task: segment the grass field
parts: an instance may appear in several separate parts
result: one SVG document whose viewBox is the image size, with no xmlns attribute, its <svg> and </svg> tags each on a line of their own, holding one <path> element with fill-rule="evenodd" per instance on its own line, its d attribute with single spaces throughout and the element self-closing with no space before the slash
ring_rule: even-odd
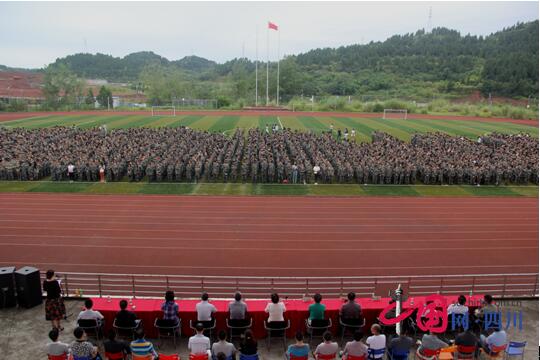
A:
<svg viewBox="0 0 540 360">
<path fill-rule="evenodd" d="M 314 196 L 466 196 L 517 196 L 538 197 L 538 186 L 441 186 L 419 185 L 369 185 L 347 184 L 335 185 L 331 184 L 311 185 L 274 184 L 208 183 L 135 183 L 123 182 L 105 183 L 61 182 L 41 181 L 31 182 L 9 181 L 0 181 L 0 192 L 51 192 L 93 194 L 164 194 L 187 195 L 282 195 L 297 196 L 301 195 Z"/>
<path fill-rule="evenodd" d="M 165 116 L 129 115 L 52 115 L 11 121 L 0 123 L 0 126 L 11 127 L 23 127 L 32 129 L 56 126 L 76 126 L 82 128 L 91 128 L 106 124 L 109 129 L 120 129 L 134 127 L 173 127 L 186 126 L 195 129 L 231 134 L 235 128 L 257 128 L 264 129 L 267 124 L 281 124 L 285 127 L 302 131 L 312 131 L 319 132 L 329 130 L 331 123 L 336 129 L 355 129 L 357 133 L 357 141 L 370 141 L 372 132 L 376 130 L 385 132 L 405 141 L 409 140 L 413 133 L 440 132 L 472 138 L 491 132 L 497 132 L 513 134 L 522 132 L 538 138 L 538 128 L 530 126 L 511 123 L 448 120 L 388 119 L 348 118 L 332 117 L 288 116 L 279 117 L 273 116 L 225 116 L 215 115 L 209 116 L 197 115 Z"/>
</svg>

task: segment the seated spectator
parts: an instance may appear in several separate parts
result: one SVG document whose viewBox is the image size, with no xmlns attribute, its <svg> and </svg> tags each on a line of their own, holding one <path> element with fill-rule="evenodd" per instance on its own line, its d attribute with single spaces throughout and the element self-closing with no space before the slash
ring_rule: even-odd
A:
<svg viewBox="0 0 540 360">
<path fill-rule="evenodd" d="M 279 301 L 279 295 L 276 293 L 271 293 L 271 302 L 267 304 L 266 309 L 265 307 L 265 312 L 269 314 L 268 321 L 268 327 L 276 329 L 283 328 L 285 327 L 284 313 L 286 310 L 284 303 Z"/>
<path fill-rule="evenodd" d="M 210 349 L 211 349 L 210 343 L 210 339 L 203 334 L 204 330 L 203 324 L 199 322 L 195 325 L 196 334 L 190 337 L 188 343 L 188 348 L 191 354 L 207 354 L 211 357 Z"/>
<path fill-rule="evenodd" d="M 52 342 L 48 343 L 46 346 L 47 355 L 58 356 L 64 355 L 68 355 L 69 353 L 69 345 L 58 341 L 59 336 L 59 332 L 58 328 L 53 328 L 49 333 L 49 337 Z"/>
<path fill-rule="evenodd" d="M 91 343 L 87 341 L 86 334 L 82 328 L 78 327 L 75 328 L 73 333 L 75 338 L 75 341 L 71 343 L 70 347 L 72 356 L 85 358 L 84 357 L 93 359 L 97 357 L 98 353 L 98 348 Z"/>
<path fill-rule="evenodd" d="M 448 306 L 447 313 L 449 315 L 455 314 L 458 315 L 468 315 L 469 311 L 469 307 L 465 305 L 466 301 L 466 297 L 464 295 L 460 295 L 458 298 L 458 303 L 456 304 L 451 304 Z"/>
<path fill-rule="evenodd" d="M 227 359 L 232 359 L 235 353 L 236 353 L 236 349 L 234 345 L 226 340 L 227 338 L 227 334 L 224 330 L 220 330 L 218 334 L 218 337 L 219 341 L 213 344 L 212 347 L 212 353 L 214 357 L 217 357 L 218 352 L 219 353 L 224 353 Z"/>
<path fill-rule="evenodd" d="M 318 345 L 315 350 L 314 354 L 316 358 L 320 355 L 337 355 L 337 353 L 339 349 L 339 347 L 337 343 L 332 341 L 332 334 L 328 331 L 326 331 L 323 335 L 323 342 Z"/>
<path fill-rule="evenodd" d="M 380 324 L 374 324 L 371 326 L 371 330 L 372 336 L 367 337 L 366 343 L 370 349 L 377 350 L 381 349 L 386 348 L 386 336 L 380 332 L 382 331 Z M 381 359 L 384 355 L 384 353 L 375 355 L 371 358 L 376 359 Z"/>
<path fill-rule="evenodd" d="M 143 329 L 138 329 L 135 333 L 135 340 L 131 342 L 130 347 L 131 353 L 138 356 L 152 356 L 152 359 L 157 359 L 158 355 L 153 346 L 153 344 L 145 339 L 145 334 Z"/>
<path fill-rule="evenodd" d="M 424 350 L 437 351 L 448 346 L 449 344 L 439 339 L 434 333 L 430 331 L 429 334 L 424 334 L 422 338 L 420 346 L 418 349 L 418 353 L 421 355 L 426 355 L 424 351 Z"/>
<path fill-rule="evenodd" d="M 498 312 L 498 308 L 494 303 L 493 298 L 491 295 L 487 294 L 484 297 L 484 299 L 482 307 L 481 307 L 475 311 L 475 315 L 480 319 L 483 319 L 485 313 L 494 313 Z"/>
<path fill-rule="evenodd" d="M 414 345 L 414 341 L 411 337 L 407 336 L 407 332 L 402 330 L 399 336 L 392 339 L 389 344 L 388 348 L 391 354 L 402 354 L 409 353 L 411 349 L 412 349 Z"/>
<path fill-rule="evenodd" d="M 505 331 L 497 326 L 497 327 L 492 329 L 492 334 L 487 337 L 481 333 L 480 338 L 480 343 L 482 347 L 485 351 L 489 353 L 495 347 L 500 347 L 507 344 L 507 335 Z"/>
<path fill-rule="evenodd" d="M 325 305 L 321 304 L 322 298 L 321 294 L 317 293 L 313 296 L 314 303 L 310 305 L 308 309 L 309 313 L 309 317 L 308 319 L 311 326 L 318 327 L 322 327 L 328 325 L 328 321 L 324 318 L 325 310 Z"/>
<path fill-rule="evenodd" d="M 166 327 L 173 327 L 178 325 L 179 321 L 178 314 L 179 310 L 179 306 L 175 301 L 175 296 L 173 291 L 166 291 L 165 298 L 165 302 L 161 305 L 161 309 L 163 312 L 163 318 L 158 320 L 158 325 Z"/>
<path fill-rule="evenodd" d="M 343 351 L 344 359 L 348 356 L 358 357 L 362 357 L 367 356 L 368 352 L 368 348 L 365 344 L 361 342 L 363 335 L 361 331 L 355 331 L 353 337 L 353 341 L 347 342 Z"/>
<path fill-rule="evenodd" d="M 114 329 L 110 329 L 108 333 L 108 340 L 104 341 L 104 347 L 105 353 L 115 354 L 117 353 L 121 353 L 125 356 L 132 353 L 129 345 L 125 342 L 116 340 L 116 333 Z"/>
<path fill-rule="evenodd" d="M 117 313 L 115 318 L 116 320 L 116 325 L 120 327 L 124 327 L 128 328 L 133 327 L 138 327 L 142 320 L 138 319 L 135 313 L 128 310 L 126 310 L 128 303 L 126 300 L 120 300 L 119 305 L 121 310 Z"/>
<path fill-rule="evenodd" d="M 205 328 L 213 326 L 213 314 L 217 312 L 217 308 L 212 304 L 210 304 L 208 300 L 209 298 L 208 293 L 204 292 L 201 297 L 201 302 L 196 304 L 197 318 L 198 322 L 202 323 Z"/>
<path fill-rule="evenodd" d="M 244 355 L 253 355 L 257 354 L 258 350 L 257 346 L 257 342 L 254 338 L 252 333 L 251 330 L 246 330 L 240 343 L 239 350 L 240 353 Z"/>
<path fill-rule="evenodd" d="M 354 292 L 350 292 L 347 296 L 348 300 L 340 309 L 340 316 L 343 323 L 351 325 L 360 325 L 362 322 L 362 313 L 361 308 L 359 304 L 354 301 L 356 296 Z"/>
<path fill-rule="evenodd" d="M 305 344 L 304 341 L 304 337 L 302 333 L 303 332 L 296 332 L 295 338 L 296 340 L 295 344 L 290 344 L 286 352 L 286 354 L 287 359 L 291 359 L 291 356 L 295 357 L 306 358 L 306 360 L 309 356 L 310 349 L 309 345 Z"/>
<path fill-rule="evenodd" d="M 85 310 L 81 311 L 78 316 L 76 321 L 81 320 L 96 320 L 99 326 L 103 325 L 104 316 L 98 311 L 96 311 L 92 310 L 93 305 L 93 301 L 91 299 L 87 299 L 86 301 L 85 299 Z"/>
<path fill-rule="evenodd" d="M 235 300 L 228 304 L 229 320 L 229 325 L 237 327 L 247 326 L 249 323 L 247 316 L 247 304 L 242 300 L 242 296 L 240 292 L 236 292 L 234 298 Z"/>
<path fill-rule="evenodd" d="M 460 346 L 469 347 L 473 347 L 475 348 L 474 353 L 477 354 L 478 352 L 479 343 L 479 339 L 477 337 L 473 332 L 471 327 L 468 328 L 468 329 L 458 334 L 455 339 L 455 345 L 458 346 L 458 351 Z"/>
</svg>

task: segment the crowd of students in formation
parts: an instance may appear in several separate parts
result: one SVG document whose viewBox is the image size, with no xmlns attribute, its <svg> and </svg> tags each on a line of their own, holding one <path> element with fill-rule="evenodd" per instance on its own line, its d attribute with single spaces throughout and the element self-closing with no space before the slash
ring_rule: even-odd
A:
<svg viewBox="0 0 540 360">
<path fill-rule="evenodd" d="M 467 350 L 468 355 L 478 353 L 481 347 L 487 352 L 504 351 L 508 337 L 503 329 L 495 327 L 477 337 L 472 327 L 458 333 L 453 341 L 443 340 L 431 332 L 423 335 L 417 342 L 410 336 L 411 332 L 407 328 L 398 336 L 387 336 L 382 326 L 376 323 L 370 327 L 371 334 L 365 339 L 360 326 L 363 321 L 362 308 L 355 300 L 355 294 L 351 292 L 340 310 L 340 320 L 345 324 L 357 327 L 352 341 L 347 342 L 342 349 L 333 339 L 331 332 L 327 331 L 323 333 L 323 341 L 313 349 L 304 340 L 304 333 L 296 332 L 295 342 L 287 348 L 285 355 L 288 359 L 306 359 L 311 356 L 318 360 L 329 360 L 341 357 L 346 360 L 371 359 L 381 359 L 388 353 L 391 359 L 406 359 L 411 351 L 418 345 L 415 351 L 418 358 L 429 359 L 440 350 L 452 344 L 456 345 L 458 352 Z M 129 343 L 117 340 L 115 330 L 110 330 L 107 340 L 103 342 L 103 357 L 96 345 L 88 341 L 84 330 L 78 326 L 73 332 L 74 340 L 69 344 L 59 342 L 59 336 L 62 330 L 59 313 L 51 310 L 50 306 L 45 307 L 47 318 L 52 321 L 53 327 L 49 334 L 51 342 L 47 345 L 46 352 L 51 357 L 62 357 L 71 354 L 76 359 L 95 359 L 114 358 L 114 354 L 123 358 L 130 356 L 134 359 L 157 359 L 164 356 L 158 354 L 151 341 L 147 340 L 141 322 L 134 312 L 127 310 L 127 300 L 121 300 L 115 319 L 115 325 L 126 328 L 132 328 L 134 332 L 134 340 Z M 227 340 L 227 332 L 219 331 L 218 340 L 212 344 L 211 339 L 205 335 L 205 330 L 214 326 L 216 307 L 209 300 L 208 294 L 203 292 L 200 302 L 196 304 L 197 321 L 194 327 L 195 334 L 189 338 L 187 349 L 195 360 L 233 360 L 238 356 L 242 359 L 258 360 L 258 344 L 250 329 L 245 330 L 237 347 Z M 167 291 L 161 307 L 162 316 L 156 325 L 179 330 L 181 310 L 176 302 L 173 291 Z M 490 295 L 485 295 L 483 306 L 470 315 L 465 296 L 460 296 L 458 302 L 448 307 L 448 313 L 452 315 L 475 316 L 480 319 L 487 313 L 496 313 L 498 309 Z M 228 306 L 228 317 L 230 325 L 238 327 L 249 325 L 249 310 L 239 291 Z M 268 315 L 267 323 L 269 328 L 284 329 L 286 306 L 280 299 L 278 294 L 273 293 L 265 311 Z M 308 324 L 312 327 L 328 326 L 328 320 L 324 313 L 326 309 L 320 294 L 315 294 L 313 303 L 309 307 Z M 103 324 L 105 317 L 98 311 L 93 310 L 93 303 L 90 299 L 85 301 L 85 309 L 77 316 L 77 321 L 93 320 L 100 328 Z M 49 285 L 47 289 L 48 293 L 53 288 Z"/>
<path fill-rule="evenodd" d="M 513 183 L 517 184 L 538 183 L 538 139 L 525 134 L 488 134 L 475 140 L 438 133 L 414 134 L 410 142 L 405 142 L 382 132 L 373 132 L 371 143 L 356 142 L 356 136 L 336 136 L 333 130 L 318 134 L 287 129 L 267 131 L 256 129 L 245 131 L 238 128 L 231 137 L 222 134 L 190 129 L 186 127 L 153 129 L 149 128 L 120 129 L 105 133 L 100 129 L 84 129 L 64 127 L 31 130 L 22 128 L 0 128 L 0 180 L 37 180 L 49 177 L 54 181 L 68 180 L 75 181 L 109 181 L 192 182 L 314 183 L 405 184 L 465 184 L 476 185 Z"/>
</svg>

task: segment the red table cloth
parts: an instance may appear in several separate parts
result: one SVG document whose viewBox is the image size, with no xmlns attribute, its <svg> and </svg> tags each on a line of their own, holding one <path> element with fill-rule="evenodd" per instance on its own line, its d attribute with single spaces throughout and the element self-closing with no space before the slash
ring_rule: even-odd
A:
<svg viewBox="0 0 540 360">
<path fill-rule="evenodd" d="M 151 338 L 157 337 L 157 332 L 154 326 L 154 319 L 162 317 L 161 306 L 163 299 L 128 299 L 130 303 L 127 309 L 133 311 L 142 320 L 146 335 Z M 284 300 L 286 308 L 285 319 L 291 321 L 291 327 L 287 334 L 291 338 L 297 331 L 305 331 L 305 320 L 308 316 L 308 308 L 312 301 L 294 300 Z M 264 311 L 269 300 L 246 300 L 249 314 L 253 320 L 252 330 L 256 339 L 264 338 L 266 334 L 263 322 L 269 316 Z M 375 300 L 368 298 L 361 298 L 356 300 L 361 306 L 363 314 L 366 319 L 365 333 L 384 309 L 389 305 L 390 299 L 386 298 Z M 116 314 L 119 310 L 119 301 L 122 299 L 94 298 L 94 310 L 100 311 L 105 317 L 105 331 L 111 328 Z M 178 300 L 179 310 L 179 316 L 182 322 L 182 334 L 191 336 L 193 332 L 188 326 L 191 319 L 195 324 L 197 316 L 195 306 L 201 300 Z M 345 301 L 341 299 L 325 299 L 321 302 L 326 306 L 325 317 L 332 319 L 333 326 L 332 330 L 335 335 L 339 324 L 339 310 Z M 215 315 L 216 321 L 216 332 L 222 329 L 227 330 L 226 326 L 227 308 L 230 300 L 215 300 L 210 302 L 219 310 Z M 403 303 L 403 310 L 419 304 L 424 304 L 424 297 L 412 297 Z M 482 296 L 467 296 L 468 306 L 472 308 L 476 308 L 483 298 Z M 457 302 L 457 296 L 445 296 L 448 305 Z"/>
</svg>

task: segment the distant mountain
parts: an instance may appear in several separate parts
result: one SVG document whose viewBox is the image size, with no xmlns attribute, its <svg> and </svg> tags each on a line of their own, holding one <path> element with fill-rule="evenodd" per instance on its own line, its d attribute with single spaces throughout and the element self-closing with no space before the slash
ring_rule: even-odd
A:
<svg viewBox="0 0 540 360">
<path fill-rule="evenodd" d="M 462 35 L 458 31 L 445 28 L 436 28 L 428 33 L 422 29 L 414 33 L 393 36 L 384 41 L 330 48 L 315 49 L 301 54 L 286 57 L 281 64 L 280 93 L 284 100 L 297 96 L 353 95 L 360 96 L 378 96 L 382 94 L 387 97 L 429 99 L 435 94 L 459 97 L 477 91 L 487 94 L 511 97 L 538 97 L 538 55 L 539 21 L 520 23 L 487 36 Z M 76 54 L 57 59 L 55 64 L 65 64 L 80 77 L 106 79 L 113 82 L 130 82 L 137 81 L 142 70 L 148 65 L 159 65 L 161 73 L 170 80 L 173 73 L 178 74 L 183 87 L 182 94 L 193 97 L 225 96 L 234 99 L 250 99 L 254 91 L 254 62 L 244 58 L 234 59 L 221 64 L 198 56 L 189 56 L 173 61 L 149 51 L 143 51 L 130 54 L 122 58 L 103 54 Z M 270 94 L 275 93 L 275 83 L 270 82 Z M 271 79 L 275 76 L 275 66 L 270 66 Z M 214 94 L 219 87 L 220 93 Z"/>
<path fill-rule="evenodd" d="M 171 64 L 185 70 L 196 72 L 206 71 L 214 68 L 218 64 L 215 62 L 201 57 L 195 56 L 187 56 L 179 60 L 173 61 L 172 60 Z"/>
<path fill-rule="evenodd" d="M 215 66 L 215 62 L 196 56 L 188 56 L 172 62 L 165 58 L 150 51 L 143 51 L 132 53 L 122 58 L 112 56 L 98 53 L 92 54 L 83 53 L 71 55 L 56 60 L 54 64 L 65 64 L 80 77 L 89 78 L 102 78 L 113 82 L 120 81 L 135 81 L 144 67 L 151 64 L 156 64 L 164 66 L 171 66 L 188 71 L 197 72 L 208 70 Z"/>
</svg>

